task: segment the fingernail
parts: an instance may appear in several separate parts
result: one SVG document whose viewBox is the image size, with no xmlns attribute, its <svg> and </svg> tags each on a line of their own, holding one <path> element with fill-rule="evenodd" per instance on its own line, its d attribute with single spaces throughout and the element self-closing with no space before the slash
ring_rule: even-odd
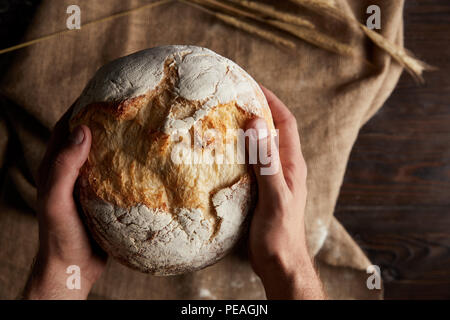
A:
<svg viewBox="0 0 450 320">
<path fill-rule="evenodd" d="M 80 125 L 73 130 L 68 139 L 70 143 L 74 145 L 78 145 L 82 143 L 83 142 L 85 137 L 84 132 L 81 127 Z"/>
</svg>

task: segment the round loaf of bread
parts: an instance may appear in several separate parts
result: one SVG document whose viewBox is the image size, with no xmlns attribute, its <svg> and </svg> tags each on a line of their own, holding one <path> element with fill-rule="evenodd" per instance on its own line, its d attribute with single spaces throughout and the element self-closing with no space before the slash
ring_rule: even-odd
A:
<svg viewBox="0 0 450 320">
<path fill-rule="evenodd" d="M 92 146 L 89 156 L 80 173 L 78 188 L 79 198 L 91 233 L 104 250 L 124 264 L 141 271 L 157 275 L 173 275 L 201 269 L 216 262 L 232 248 L 245 230 L 245 220 L 254 201 L 255 188 L 249 166 L 241 161 L 224 161 L 239 155 L 237 132 L 244 127 L 247 121 L 255 117 L 264 117 L 273 129 L 272 117 L 263 93 L 257 83 L 238 65 L 208 49 L 199 47 L 174 45 L 147 49 L 116 60 L 100 68 L 77 100 L 70 122 L 71 129 L 80 124 L 88 125 L 92 133 Z M 234 145 L 231 152 L 225 152 L 223 145 Z M 219 133 L 213 136 L 206 132 Z"/>
</svg>

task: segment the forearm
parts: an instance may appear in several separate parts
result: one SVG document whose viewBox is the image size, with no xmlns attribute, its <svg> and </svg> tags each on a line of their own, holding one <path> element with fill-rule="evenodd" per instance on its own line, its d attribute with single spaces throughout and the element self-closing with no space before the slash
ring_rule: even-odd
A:
<svg viewBox="0 0 450 320">
<path fill-rule="evenodd" d="M 50 300 L 54 299 L 59 300 L 81 300 L 86 299 L 92 287 L 92 282 L 83 277 L 80 277 L 80 289 L 68 287 L 68 280 L 71 274 L 66 273 L 67 268 L 70 264 L 65 264 L 51 257 L 43 257 L 38 254 L 35 261 L 25 288 L 22 295 L 22 299 L 37 300 Z"/>
</svg>

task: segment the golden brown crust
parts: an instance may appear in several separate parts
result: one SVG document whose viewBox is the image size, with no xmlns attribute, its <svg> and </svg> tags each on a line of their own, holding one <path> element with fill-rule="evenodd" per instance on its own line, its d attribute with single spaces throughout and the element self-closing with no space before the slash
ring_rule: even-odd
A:
<svg viewBox="0 0 450 320">
<path fill-rule="evenodd" d="M 233 184 L 247 171 L 246 165 L 226 164 L 213 166 L 208 164 L 195 165 L 195 170 L 191 164 L 175 164 L 169 160 L 175 141 L 171 141 L 170 136 L 160 131 L 169 112 L 172 117 L 183 118 L 193 113 L 199 107 L 197 102 L 190 102 L 175 96 L 171 91 L 174 81 L 174 74 L 168 66 L 168 75 L 155 91 L 118 103 L 96 103 L 85 107 L 72 121 L 72 126 L 83 124 L 89 126 L 93 135 L 92 149 L 87 162 L 80 173 L 97 197 L 120 207 L 129 208 L 142 203 L 149 208 L 165 210 L 173 213 L 173 207 L 198 208 L 209 214 L 213 214 L 210 209 L 210 194 L 214 191 Z M 206 145 L 225 143 L 226 130 L 243 128 L 246 122 L 255 116 L 238 107 L 234 101 L 228 104 L 215 106 L 201 122 L 201 130 L 215 129 L 223 136 L 222 141 L 206 140 Z M 194 127 L 189 132 L 194 135 Z"/>
</svg>

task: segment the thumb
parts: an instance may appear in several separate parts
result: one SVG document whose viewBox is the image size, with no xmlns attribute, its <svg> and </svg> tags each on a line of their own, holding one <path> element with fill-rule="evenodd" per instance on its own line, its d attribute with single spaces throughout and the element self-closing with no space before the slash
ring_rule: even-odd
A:
<svg viewBox="0 0 450 320">
<path fill-rule="evenodd" d="M 48 165 L 47 177 L 44 178 L 46 181 L 44 188 L 45 197 L 49 204 L 68 204 L 73 202 L 73 194 L 74 186 L 79 174 L 81 168 L 85 162 L 88 156 L 91 144 L 91 132 L 87 126 L 82 125 L 75 128 L 59 150 L 57 150 L 47 159 Z"/>
<path fill-rule="evenodd" d="M 283 191 L 286 184 L 283 175 L 275 137 L 269 129 L 265 120 L 261 118 L 256 118 L 248 121 L 246 128 L 246 134 L 249 138 L 246 145 L 248 154 L 249 163 L 253 165 L 254 172 L 256 176 L 258 184 L 258 189 L 260 194 L 264 194 Z"/>
</svg>

